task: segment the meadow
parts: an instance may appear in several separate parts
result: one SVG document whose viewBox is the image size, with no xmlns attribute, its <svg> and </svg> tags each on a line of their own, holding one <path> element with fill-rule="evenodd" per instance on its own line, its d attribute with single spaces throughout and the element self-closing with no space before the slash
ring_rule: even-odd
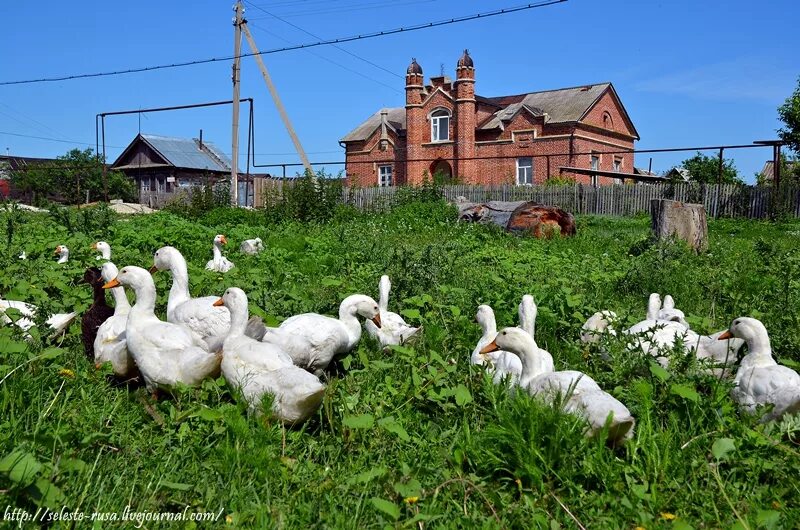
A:
<svg viewBox="0 0 800 530">
<path fill-rule="evenodd" d="M 358 292 L 376 297 L 380 274 L 392 277 L 390 309 L 425 328 L 417 342 L 385 352 L 367 336 L 327 374 L 327 393 L 320 411 L 301 427 L 287 428 L 267 417 L 248 416 L 245 404 L 218 378 L 154 402 L 144 389 L 117 385 L 83 355 L 78 321 L 56 341 L 34 332 L 30 341 L 12 327 L 0 327 L 0 506 L 110 512 L 208 511 L 222 514 L 217 523 L 182 523 L 182 527 L 295 528 L 665 528 L 800 528 L 800 419 L 764 425 L 738 411 L 730 397 L 730 382 L 702 374 L 693 359 L 676 352 L 669 371 L 626 349 L 624 340 L 608 337 L 602 343 L 608 358 L 579 342 L 580 326 L 596 310 L 613 309 L 630 325 L 644 318 L 648 293 L 671 294 L 693 328 L 704 333 L 724 329 L 737 316 L 753 316 L 765 322 L 778 360 L 796 368 L 800 359 L 800 221 L 710 220 L 710 251 L 698 257 L 679 244 L 656 244 L 648 239 L 649 218 L 579 217 L 574 239 L 524 240 L 491 227 L 457 223 L 454 208 L 438 201 L 410 202 L 381 215 L 341 209 L 326 223 L 281 221 L 261 213 L 221 208 L 190 219 L 169 212 L 120 219 L 107 210 L 0 213 L 6 241 L 0 243 L 0 296 L 34 303 L 51 312 L 84 311 L 91 302 L 91 289 L 80 281 L 87 266 L 96 264 L 92 241 L 109 241 L 115 264 L 150 267 L 155 249 L 172 244 L 187 257 L 193 295 L 221 295 L 228 286 L 240 286 L 250 297 L 250 311 L 273 325 L 294 314 L 311 311 L 335 315 L 342 297 Z M 517 304 L 525 292 L 534 295 L 539 308 L 535 339 L 554 356 L 556 368 L 583 370 L 628 407 L 637 419 L 634 438 L 618 449 L 584 436 L 582 421 L 524 395 L 511 396 L 468 358 L 482 332 L 473 320 L 478 303 L 493 306 L 499 326 L 517 325 Z M 226 253 L 237 267 L 224 275 L 203 270 L 217 232 L 232 242 Z M 266 250 L 255 257 L 238 253 L 239 241 L 261 236 Z M 170 274 L 157 274 L 158 314 L 164 314 Z M 69 263 L 57 266 L 52 255 L 57 244 L 66 244 L 72 250 Z M 130 527 L 132 523 L 95 523 L 95 528 Z M 145 523 L 148 529 L 175 525 Z"/>
</svg>

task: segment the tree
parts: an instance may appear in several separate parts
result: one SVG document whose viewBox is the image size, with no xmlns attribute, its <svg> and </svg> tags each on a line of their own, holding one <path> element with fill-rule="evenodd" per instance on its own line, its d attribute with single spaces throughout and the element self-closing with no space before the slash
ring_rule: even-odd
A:
<svg viewBox="0 0 800 530">
<path fill-rule="evenodd" d="M 800 161 L 793 157 L 782 152 L 780 156 L 780 176 L 782 182 L 792 182 L 796 183 L 800 178 Z M 772 175 L 765 175 L 760 172 L 756 173 L 756 181 L 758 185 L 772 185 L 774 177 L 774 170 Z"/>
<path fill-rule="evenodd" d="M 688 171 L 692 181 L 713 184 L 717 183 L 719 179 L 719 156 L 711 157 L 699 152 L 691 158 L 684 160 L 680 166 Z M 742 181 L 732 159 L 723 159 L 722 176 L 721 183 L 741 183 Z"/>
<path fill-rule="evenodd" d="M 780 119 L 784 126 L 777 131 L 779 136 L 791 150 L 800 155 L 800 78 L 798 78 L 798 84 L 792 95 L 785 100 L 784 104 L 778 108 L 778 112 Z"/>
<path fill-rule="evenodd" d="M 90 148 L 85 150 L 74 149 L 52 161 L 30 167 L 11 176 L 12 184 L 18 191 L 29 194 L 29 200 L 33 202 L 48 198 L 57 198 L 69 204 L 76 204 L 84 202 L 88 193 L 89 202 L 103 200 L 104 196 L 103 175 L 103 162 Z M 134 183 L 122 173 L 114 171 L 107 171 L 106 175 L 108 186 L 109 199 L 118 198 L 129 201 L 134 199 L 136 190 Z"/>
</svg>

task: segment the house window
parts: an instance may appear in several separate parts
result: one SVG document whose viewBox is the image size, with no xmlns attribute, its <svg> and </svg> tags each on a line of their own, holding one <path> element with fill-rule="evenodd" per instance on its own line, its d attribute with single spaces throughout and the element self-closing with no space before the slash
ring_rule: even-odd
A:
<svg viewBox="0 0 800 530">
<path fill-rule="evenodd" d="M 516 163 L 517 185 L 527 185 L 529 186 L 533 184 L 533 174 L 532 157 L 523 157 L 517 158 Z"/>
<path fill-rule="evenodd" d="M 617 172 L 621 172 L 622 170 L 622 159 L 619 157 L 614 157 L 613 164 L 613 171 Z"/>
<path fill-rule="evenodd" d="M 598 171 L 600 166 L 600 159 L 599 155 L 594 155 L 594 153 L 591 157 L 591 164 L 590 166 L 593 171 Z M 598 174 L 591 174 L 591 186 L 598 186 Z"/>
<path fill-rule="evenodd" d="M 391 165 L 383 165 L 379 167 L 379 186 L 384 187 L 393 185 L 392 177 L 393 169 Z"/>
<path fill-rule="evenodd" d="M 431 115 L 431 142 L 441 142 L 449 140 L 449 131 L 450 115 L 448 111 L 443 109 L 435 110 Z"/>
</svg>

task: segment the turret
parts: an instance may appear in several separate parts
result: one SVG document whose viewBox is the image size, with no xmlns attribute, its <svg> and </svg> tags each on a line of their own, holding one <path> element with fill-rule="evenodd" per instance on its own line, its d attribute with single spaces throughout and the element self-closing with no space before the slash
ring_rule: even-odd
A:
<svg viewBox="0 0 800 530">
<path fill-rule="evenodd" d="M 466 49 L 465 49 L 456 66 L 455 97 L 455 157 L 457 164 L 454 173 L 466 183 L 477 183 L 477 166 L 475 140 L 476 119 L 475 82 L 475 73 L 473 60 Z"/>
</svg>

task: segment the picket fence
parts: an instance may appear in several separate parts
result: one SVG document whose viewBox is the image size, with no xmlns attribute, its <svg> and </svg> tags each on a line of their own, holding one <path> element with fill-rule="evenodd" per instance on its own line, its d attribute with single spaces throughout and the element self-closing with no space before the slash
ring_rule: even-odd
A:
<svg viewBox="0 0 800 530">
<path fill-rule="evenodd" d="M 579 184 L 551 186 L 490 186 L 448 185 L 440 188 L 446 200 L 454 201 L 463 196 L 468 202 L 504 201 L 530 201 L 559 207 L 575 214 L 585 214 L 623 216 L 649 213 L 652 199 L 668 199 L 684 202 L 703 204 L 709 216 L 720 217 L 766 218 L 779 210 L 786 214 L 800 217 L 800 187 L 782 188 L 778 195 L 771 186 L 759 187 L 733 184 L 709 185 L 693 183 L 656 183 L 652 184 L 593 186 Z M 374 187 L 343 190 L 343 201 L 363 210 L 386 210 L 396 203 L 399 187 Z"/>
</svg>

